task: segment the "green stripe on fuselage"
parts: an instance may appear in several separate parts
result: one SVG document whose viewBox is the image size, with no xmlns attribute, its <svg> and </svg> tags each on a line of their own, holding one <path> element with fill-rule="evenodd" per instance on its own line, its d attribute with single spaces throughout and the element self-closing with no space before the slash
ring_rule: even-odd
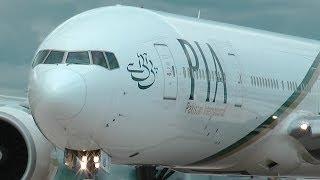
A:
<svg viewBox="0 0 320 180">
<path fill-rule="evenodd" d="M 279 107 L 275 113 L 268 118 L 261 124 L 247 135 L 236 142 L 215 154 L 199 161 L 189 164 L 193 166 L 202 164 L 211 163 L 215 161 L 220 160 L 228 156 L 237 152 L 243 148 L 254 142 L 269 131 L 276 125 L 278 124 L 278 119 L 283 119 L 289 115 L 302 101 L 310 90 L 313 85 L 316 81 L 320 73 L 320 67 L 319 69 L 320 61 L 320 53 L 319 53 L 309 69 L 306 75 L 303 80 L 298 87 L 288 99 Z M 274 120 L 273 116 L 277 116 L 278 118 Z"/>
</svg>

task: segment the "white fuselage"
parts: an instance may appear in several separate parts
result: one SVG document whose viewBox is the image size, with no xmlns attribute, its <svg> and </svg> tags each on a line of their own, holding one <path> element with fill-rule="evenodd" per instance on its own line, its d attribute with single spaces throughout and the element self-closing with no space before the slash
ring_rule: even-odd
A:
<svg viewBox="0 0 320 180">
<path fill-rule="evenodd" d="M 31 73 L 29 92 L 29 99 L 33 115 L 39 127 L 49 140 L 59 147 L 81 150 L 102 149 L 112 156 L 113 162 L 124 164 L 157 164 L 174 167 L 183 170 L 199 170 L 199 172 L 248 172 L 252 174 L 275 174 L 270 171 L 256 169 L 268 153 L 254 155 L 254 152 L 260 152 L 261 148 L 266 149 L 262 144 L 271 143 L 269 151 L 276 150 L 274 143 L 288 152 L 277 153 L 288 158 L 297 157 L 302 150 L 297 149 L 291 154 L 283 146 L 289 136 L 287 130 L 288 125 L 298 118 L 288 118 L 305 112 L 310 117 L 316 117 L 320 111 L 319 86 L 319 60 L 320 42 L 214 22 L 172 15 L 138 8 L 116 6 L 92 10 L 73 17 L 54 30 L 41 45 L 38 50 L 59 50 L 65 53 L 61 63 L 53 64 L 40 64 L 34 67 Z M 90 54 L 91 65 L 73 64 L 65 63 L 69 52 L 96 51 L 114 52 L 120 67 L 112 70 L 92 64 L 92 58 Z M 297 170 L 304 163 L 297 158 L 295 162 L 285 166 L 296 170 L 296 175 L 316 176 L 316 170 L 306 174 Z M 291 175 L 295 175 L 290 169 L 283 168 L 276 171 Z M 284 142 L 279 138 L 271 138 L 277 135 L 284 137 Z M 275 162 L 276 156 L 270 155 L 270 159 Z M 288 144 L 288 149 L 295 147 Z M 249 162 L 251 156 L 256 158 Z M 293 143 L 299 145 L 298 141 Z"/>
</svg>

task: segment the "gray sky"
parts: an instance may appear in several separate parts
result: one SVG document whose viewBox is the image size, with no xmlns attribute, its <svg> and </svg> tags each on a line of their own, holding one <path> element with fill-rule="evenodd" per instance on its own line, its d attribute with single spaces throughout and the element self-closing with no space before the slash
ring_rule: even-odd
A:
<svg viewBox="0 0 320 180">
<path fill-rule="evenodd" d="M 199 9 L 201 9 L 201 17 L 207 19 L 267 30 L 287 34 L 320 40 L 320 1 L 318 0 L 89 0 L 30 0 L 26 1 L 22 0 L 0 0 L 0 93 L 13 95 L 22 94 L 26 88 L 28 79 L 28 72 L 33 55 L 38 46 L 45 37 L 58 25 L 67 19 L 81 12 L 98 7 L 117 4 L 137 6 L 179 14 L 190 16 L 196 16 Z"/>
</svg>

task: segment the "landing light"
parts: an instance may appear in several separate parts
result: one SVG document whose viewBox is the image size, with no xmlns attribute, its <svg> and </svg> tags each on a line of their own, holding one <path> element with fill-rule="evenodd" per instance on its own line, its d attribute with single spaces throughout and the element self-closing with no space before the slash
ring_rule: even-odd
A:
<svg viewBox="0 0 320 180">
<path fill-rule="evenodd" d="M 99 162 L 99 157 L 98 156 L 94 156 L 94 162 L 97 163 Z"/>
<path fill-rule="evenodd" d="M 100 166 L 100 163 L 95 163 L 95 167 L 97 170 Z"/>
<path fill-rule="evenodd" d="M 83 156 L 82 158 L 82 162 L 88 163 L 87 162 L 88 159 L 87 156 Z"/>
<path fill-rule="evenodd" d="M 306 123 L 304 123 L 300 125 L 300 128 L 305 131 L 306 130 L 308 129 L 309 125 Z"/>
<path fill-rule="evenodd" d="M 278 118 L 275 114 L 274 116 L 273 114 L 272 119 L 276 120 Z"/>
<path fill-rule="evenodd" d="M 80 162 L 80 169 L 82 170 L 86 170 L 87 166 L 87 163 L 85 162 Z"/>
</svg>

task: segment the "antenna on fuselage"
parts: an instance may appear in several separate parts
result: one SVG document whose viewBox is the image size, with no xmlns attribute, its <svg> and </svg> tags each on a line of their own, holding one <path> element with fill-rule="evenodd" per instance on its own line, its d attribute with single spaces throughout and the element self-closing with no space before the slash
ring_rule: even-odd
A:
<svg viewBox="0 0 320 180">
<path fill-rule="evenodd" d="M 199 9 L 198 13 L 198 17 L 196 18 L 200 19 L 201 14 L 201 10 Z"/>
</svg>

